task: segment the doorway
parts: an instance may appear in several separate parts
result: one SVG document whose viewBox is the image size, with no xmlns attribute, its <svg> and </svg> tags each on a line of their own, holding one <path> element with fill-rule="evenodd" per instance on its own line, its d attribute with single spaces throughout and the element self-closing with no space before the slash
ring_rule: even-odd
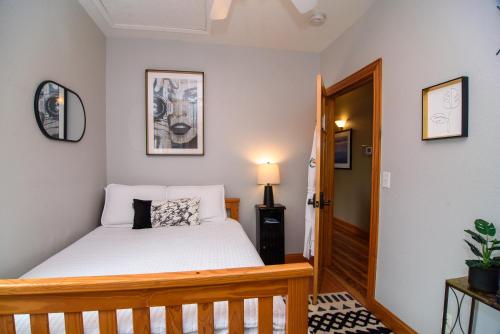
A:
<svg viewBox="0 0 500 334">
<path fill-rule="evenodd" d="M 321 140 L 317 151 L 320 155 L 320 167 L 317 171 L 317 195 L 321 197 L 317 208 L 315 265 L 314 296 L 324 275 L 341 280 L 349 292 L 356 298 L 368 305 L 374 301 L 377 253 L 380 179 L 381 123 L 381 71 L 382 61 L 379 59 L 346 78 L 328 88 L 318 89 L 318 98 L 317 125 Z M 341 110 L 347 99 L 356 104 L 357 96 L 368 92 L 368 110 L 371 117 L 367 117 L 370 129 L 360 130 L 358 117 Z M 352 173 L 358 171 L 354 164 L 365 170 L 362 186 L 363 190 L 354 196 L 348 187 L 349 180 L 353 180 Z M 345 210 L 360 210 L 364 207 L 361 217 L 354 217 Z M 346 185 L 336 185 L 337 178 L 344 176 Z M 346 233 L 350 235 L 352 245 L 346 246 Z M 334 124 L 336 120 L 348 121 L 341 127 Z M 340 151 L 337 154 L 337 168 L 335 168 L 335 148 Z M 355 196 L 365 196 L 364 201 L 357 201 Z M 356 258 L 357 263 L 345 261 L 350 258 Z M 360 228 L 352 228 L 355 219 Z M 344 201 L 344 208 L 335 208 L 337 203 L 341 206 Z M 353 197 L 357 208 L 352 209 Z M 324 202 L 332 205 L 320 205 L 324 197 Z M 356 242 L 360 251 L 354 251 Z M 345 145 L 346 140 L 350 145 Z M 339 232 L 345 232 L 342 236 Z M 335 141 L 337 136 L 337 146 Z"/>
<path fill-rule="evenodd" d="M 329 118 L 334 121 L 330 126 L 334 133 L 334 156 L 327 156 L 325 170 L 334 170 L 333 186 L 329 187 L 332 191 L 335 201 L 328 224 L 331 229 L 330 261 L 329 266 L 325 267 L 336 280 L 356 291 L 364 297 L 367 292 L 367 286 L 371 201 L 371 190 L 373 135 L 373 79 L 350 90 L 341 92 L 330 96 L 333 116 Z"/>
</svg>

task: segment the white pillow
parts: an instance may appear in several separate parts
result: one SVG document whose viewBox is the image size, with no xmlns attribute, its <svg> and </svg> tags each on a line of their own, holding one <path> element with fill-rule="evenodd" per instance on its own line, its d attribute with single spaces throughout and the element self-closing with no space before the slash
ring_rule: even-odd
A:
<svg viewBox="0 0 500 334">
<path fill-rule="evenodd" d="M 199 215 L 201 222 L 211 222 L 218 221 L 226 218 L 225 202 L 224 185 L 210 185 L 208 186 L 167 186 L 167 200 L 172 200 L 184 198 L 193 198 L 197 197 L 200 198 Z"/>
<path fill-rule="evenodd" d="M 117 226 L 133 224 L 134 215 L 133 204 L 133 199 L 150 200 L 166 200 L 166 186 L 146 185 L 131 186 L 115 184 L 110 184 L 105 189 L 106 193 L 105 200 L 105 204 L 101 219 L 101 224 L 104 226 Z"/>
</svg>

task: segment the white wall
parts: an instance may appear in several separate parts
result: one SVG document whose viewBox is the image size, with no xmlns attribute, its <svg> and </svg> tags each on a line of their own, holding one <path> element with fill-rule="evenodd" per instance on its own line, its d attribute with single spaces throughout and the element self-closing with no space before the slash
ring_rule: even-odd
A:
<svg viewBox="0 0 500 334">
<path fill-rule="evenodd" d="M 0 70 L 0 149 L 2 156 L 0 167 L 0 278 L 17 277 L 97 226 L 102 205 L 105 176 L 105 38 L 76 0 L 24 0 L 1 0 L 0 5 L 0 43 L 1 47 Z M 87 130 L 80 143 L 65 143 L 47 139 L 40 131 L 35 120 L 33 105 L 35 91 L 40 81 L 51 79 L 77 92 L 82 98 L 87 114 Z"/>
<path fill-rule="evenodd" d="M 335 98 L 335 120 L 348 120 L 344 129 L 351 129 L 352 133 L 352 142 L 351 169 L 335 169 L 334 174 L 334 217 L 350 224 L 352 224 L 369 233 L 370 221 L 371 195 L 371 157 L 364 154 L 362 150 L 362 145 L 372 146 L 373 108 L 373 84 L 369 83 Z M 335 126 L 336 132 L 341 130 Z"/>
<path fill-rule="evenodd" d="M 281 184 L 275 187 L 275 201 L 286 204 L 286 253 L 302 252 L 306 179 L 306 165 L 310 152 L 314 127 L 315 97 L 315 76 L 319 70 L 319 56 L 314 54 L 228 46 L 193 44 L 164 40 L 107 39 L 107 176 L 110 183 L 183 185 L 210 184 L 225 184 L 227 195 L 241 198 L 241 223 L 252 240 L 255 236 L 255 221 L 254 204 L 262 203 L 263 187 L 256 184 L 256 162 L 277 161 L 281 169 Z M 205 75 L 205 155 L 201 157 L 157 156 L 145 156 L 145 69 L 165 69 L 203 71 Z"/>
<path fill-rule="evenodd" d="M 496 9 L 494 0 L 470 1 L 466 0 L 406 1 L 378 0 L 361 19 L 321 54 L 321 71 L 329 85 L 350 74 L 379 57 L 383 58 L 382 119 L 382 169 L 392 173 L 392 188 L 381 190 L 379 243 L 377 273 L 376 299 L 391 310 L 420 333 L 439 333 L 445 279 L 466 275 L 465 259 L 471 256 L 463 241 L 463 229 L 472 226 L 474 218 L 481 217 L 494 222 L 500 229 L 500 159 L 497 152 L 500 141 L 500 56 L 494 56 L 500 46 L 500 11 Z M 421 142 L 421 89 L 462 75 L 469 75 L 469 138 Z M 482 327 L 476 333 L 500 333 L 500 319 L 497 314 L 481 308 L 479 317 Z"/>
</svg>

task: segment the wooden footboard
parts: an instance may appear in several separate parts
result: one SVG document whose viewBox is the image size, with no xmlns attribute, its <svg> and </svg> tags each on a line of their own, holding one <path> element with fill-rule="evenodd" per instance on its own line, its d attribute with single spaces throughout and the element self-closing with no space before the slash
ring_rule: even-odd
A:
<svg viewBox="0 0 500 334">
<path fill-rule="evenodd" d="M 117 333 L 116 309 L 133 309 L 133 333 L 150 333 L 150 307 L 162 306 L 166 307 L 166 326 L 168 334 L 182 333 L 182 304 L 198 304 L 198 333 L 214 333 L 214 301 L 229 301 L 228 324 L 229 333 L 243 333 L 244 323 L 243 300 L 251 298 L 258 298 L 258 323 L 259 333 L 273 333 L 273 296 L 286 295 L 286 333 L 306 334 L 308 325 L 307 316 L 309 281 L 313 268 L 307 263 L 290 264 L 247 268 L 170 273 L 42 279 L 0 279 L 0 333 L 5 334 L 15 333 L 14 314 L 30 314 L 31 333 L 49 333 L 49 322 L 48 313 L 64 312 L 66 334 L 83 333 L 83 311 L 99 311 L 99 319 L 100 333 Z"/>
</svg>

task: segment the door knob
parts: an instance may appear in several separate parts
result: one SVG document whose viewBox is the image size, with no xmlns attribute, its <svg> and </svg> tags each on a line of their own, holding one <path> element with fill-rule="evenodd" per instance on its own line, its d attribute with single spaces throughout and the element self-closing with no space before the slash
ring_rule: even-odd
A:
<svg viewBox="0 0 500 334">
<path fill-rule="evenodd" d="M 312 199 L 308 199 L 307 203 L 308 205 L 312 205 L 314 209 L 315 208 L 320 205 L 319 204 L 316 200 L 316 194 L 313 194 L 313 195 Z"/>
</svg>

